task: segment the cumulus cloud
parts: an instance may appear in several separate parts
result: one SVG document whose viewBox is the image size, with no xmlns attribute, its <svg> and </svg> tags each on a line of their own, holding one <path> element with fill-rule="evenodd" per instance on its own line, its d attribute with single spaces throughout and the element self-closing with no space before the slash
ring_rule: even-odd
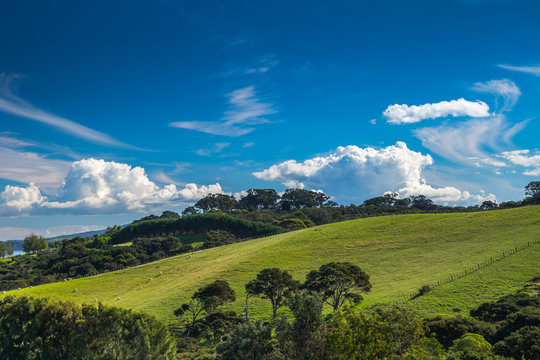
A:
<svg viewBox="0 0 540 360">
<path fill-rule="evenodd" d="M 511 109 L 515 104 L 521 95 L 521 92 L 519 88 L 513 81 L 506 79 L 500 80 L 491 80 L 485 83 L 479 82 L 475 83 L 472 89 L 479 92 L 483 92 L 495 94 L 503 98 L 504 99 L 504 103 L 500 111 L 506 111 Z"/>
<path fill-rule="evenodd" d="M 0 111 L 10 114 L 46 124 L 83 139 L 93 142 L 111 146 L 135 149 L 134 147 L 119 141 L 106 134 L 89 128 L 72 121 L 37 108 L 19 97 L 15 96 L 12 91 L 12 84 L 13 80 L 19 77 L 18 75 L 1 73 L 0 76 Z"/>
<path fill-rule="evenodd" d="M 285 186 L 304 187 L 315 189 L 320 189 L 333 196 L 339 201 L 350 201 L 358 203 L 375 196 L 379 196 L 386 192 L 397 192 L 402 197 L 422 194 L 442 203 L 455 202 L 462 203 L 477 202 L 487 197 L 480 195 L 473 195 L 453 187 L 434 187 L 426 183 L 422 175 L 423 169 L 433 163 L 431 156 L 412 151 L 402 141 L 382 149 L 362 148 L 355 146 L 339 147 L 333 152 L 300 162 L 289 160 L 272 166 L 262 171 L 253 173 L 256 178 L 271 181 L 281 181 Z M 494 199 L 492 194 L 487 196 Z"/>
<path fill-rule="evenodd" d="M 409 106 L 405 104 L 401 105 L 397 104 L 389 106 L 383 113 L 389 124 L 397 124 L 416 123 L 426 119 L 431 119 L 451 116 L 455 117 L 466 116 L 478 118 L 479 117 L 485 117 L 489 116 L 489 107 L 486 103 L 479 101 L 472 102 L 461 98 L 457 100 L 443 101 L 436 103 Z"/>
<path fill-rule="evenodd" d="M 243 135 L 251 132 L 255 129 L 254 125 L 262 124 L 270 122 L 264 117 L 277 112 L 272 106 L 272 104 L 262 102 L 256 95 L 254 86 L 250 86 L 244 88 L 238 89 L 229 94 L 228 93 L 230 109 L 226 111 L 221 120 L 217 121 L 183 121 L 170 123 L 170 126 L 180 128 L 188 129 L 216 135 L 230 136 L 234 137 Z"/>
<path fill-rule="evenodd" d="M 501 157 L 507 160 L 513 164 L 528 168 L 527 170 L 522 173 L 525 175 L 536 176 L 540 176 L 540 154 L 531 155 L 529 150 L 517 150 L 515 151 L 510 151 L 501 153 Z"/>
<path fill-rule="evenodd" d="M 74 162 L 58 192 L 57 199 L 50 199 L 42 195 L 38 186 L 32 183 L 25 187 L 21 186 L 7 186 L 0 194 L 0 214 L 6 216 L 29 214 L 33 215 L 61 213 L 78 214 L 119 213 L 136 212 L 179 205 L 186 202 L 192 202 L 210 193 L 222 193 L 220 184 L 203 186 L 195 184 L 187 184 L 182 189 L 171 183 L 162 187 L 157 185 L 148 178 L 143 168 L 115 162 L 109 162 L 90 158 Z"/>
<path fill-rule="evenodd" d="M 540 76 L 540 65 L 532 66 L 515 66 L 502 64 L 498 66 L 500 67 L 511 71 L 521 72 L 531 74 L 536 76 Z"/>
</svg>

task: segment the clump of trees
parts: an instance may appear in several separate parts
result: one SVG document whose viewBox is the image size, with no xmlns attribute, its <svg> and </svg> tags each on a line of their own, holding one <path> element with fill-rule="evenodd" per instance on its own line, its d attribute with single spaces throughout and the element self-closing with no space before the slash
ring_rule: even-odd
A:
<svg viewBox="0 0 540 360">
<path fill-rule="evenodd" d="M 164 323 L 147 314 L 101 304 L 80 306 L 70 302 L 61 302 L 25 297 L 13 297 L 9 296 L 0 300 L 0 359 L 42 359 L 46 360 L 67 359 L 140 359 L 171 360 L 176 358 L 176 342 Z"/>
<path fill-rule="evenodd" d="M 33 253 L 39 251 L 44 250 L 48 248 L 48 244 L 46 240 L 43 236 L 39 236 L 33 233 L 24 238 L 23 245 L 23 250 L 28 253 Z"/>
<path fill-rule="evenodd" d="M 445 318 L 439 317 L 425 320 L 425 322 L 430 331 L 449 351 L 449 359 L 476 358 L 472 355 L 478 352 L 492 354 L 485 359 L 494 359 L 499 357 L 510 357 L 516 359 L 540 359 L 540 296 L 523 293 L 517 293 L 505 296 L 494 302 L 486 302 L 470 312 L 471 318 Z"/>
<path fill-rule="evenodd" d="M 106 238 L 95 237 L 91 239 L 76 238 L 59 242 L 54 250 L 38 252 L 35 256 L 18 256 L 9 262 L 0 262 L 0 289 L 6 290 L 58 281 L 68 278 L 93 275 L 106 271 L 116 270 L 163 258 L 169 256 L 185 253 L 193 250 L 192 245 L 183 243 L 178 237 L 168 236 L 167 237 L 135 238 L 130 246 L 114 246 L 107 243 Z M 35 238 L 35 236 L 28 236 L 27 239 Z"/>
</svg>

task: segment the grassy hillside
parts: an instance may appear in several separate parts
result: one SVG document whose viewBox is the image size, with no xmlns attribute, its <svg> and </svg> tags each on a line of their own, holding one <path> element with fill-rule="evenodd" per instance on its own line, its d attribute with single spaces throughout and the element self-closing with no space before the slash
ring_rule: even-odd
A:
<svg viewBox="0 0 540 360">
<path fill-rule="evenodd" d="M 163 319 L 173 319 L 172 311 L 188 299 L 197 288 L 216 279 L 227 279 L 237 291 L 237 301 L 231 307 L 240 312 L 243 308 L 244 284 L 253 278 L 262 268 L 277 267 L 291 271 L 295 278 L 303 281 L 307 272 L 331 261 L 349 261 L 359 265 L 370 274 L 373 288 L 363 304 L 400 301 L 425 284 L 432 284 L 526 242 L 540 238 L 540 206 L 498 211 L 458 214 L 403 215 L 362 219 L 327 225 L 197 252 L 191 257 L 182 255 L 146 265 L 93 277 L 14 291 L 10 293 L 46 296 L 83 302 L 92 302 L 96 299 L 103 302 L 148 311 Z M 469 309 L 480 303 L 514 291 L 535 276 L 540 276 L 540 245 L 536 244 L 463 278 L 436 288 L 427 295 L 407 302 L 419 308 L 425 315 L 436 314 L 467 313 Z M 251 310 L 254 315 L 268 315 L 271 306 L 264 300 L 253 300 Z"/>
</svg>

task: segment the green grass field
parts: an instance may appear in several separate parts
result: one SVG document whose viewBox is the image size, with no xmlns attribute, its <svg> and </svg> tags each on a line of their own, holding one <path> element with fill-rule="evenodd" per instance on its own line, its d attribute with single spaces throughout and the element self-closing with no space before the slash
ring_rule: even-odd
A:
<svg viewBox="0 0 540 360">
<path fill-rule="evenodd" d="M 424 284 L 432 284 L 517 246 L 540 238 L 540 206 L 506 210 L 474 213 L 388 216 L 362 219 L 327 225 L 197 252 L 191 256 L 182 255 L 153 263 L 97 276 L 14 291 L 7 293 L 42 296 L 88 303 L 99 301 L 124 307 L 144 310 L 166 320 L 173 320 L 173 310 L 188 299 L 197 288 L 218 279 L 228 280 L 236 291 L 237 301 L 230 307 L 242 312 L 244 299 L 244 284 L 256 276 L 258 271 L 271 266 L 289 270 L 296 279 L 303 281 L 307 272 L 331 261 L 347 261 L 357 264 L 371 275 L 372 291 L 365 297 L 364 306 L 401 301 Z M 539 243 L 463 278 L 438 287 L 426 295 L 406 302 L 419 309 L 424 315 L 447 314 L 465 314 L 479 303 L 492 300 L 521 288 L 528 280 L 540 275 L 540 245 Z M 268 316 L 270 311 L 268 300 L 253 299 L 249 311 L 255 316 Z"/>
</svg>

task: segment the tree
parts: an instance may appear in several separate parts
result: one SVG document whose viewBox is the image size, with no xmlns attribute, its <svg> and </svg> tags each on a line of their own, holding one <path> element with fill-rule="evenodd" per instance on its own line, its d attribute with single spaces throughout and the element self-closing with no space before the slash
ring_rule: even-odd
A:
<svg viewBox="0 0 540 360">
<path fill-rule="evenodd" d="M 225 339 L 225 341 L 218 345 L 216 349 L 218 354 L 217 360 L 251 360 L 255 359 L 262 360 L 274 360 L 278 357 L 276 353 L 276 344 L 272 337 L 272 327 L 259 320 L 255 321 L 249 321 L 235 328 Z"/>
<path fill-rule="evenodd" d="M 269 268 L 261 271 L 256 277 L 256 278 L 245 285 L 247 293 L 264 298 L 269 299 L 272 305 L 273 317 L 274 319 L 277 315 L 277 310 L 284 305 L 287 295 L 296 290 L 299 286 L 299 282 L 294 280 L 290 274 L 285 270 L 283 271 L 277 268 Z"/>
<path fill-rule="evenodd" d="M 368 293 L 372 286 L 369 280 L 369 275 L 363 271 L 357 266 L 347 262 L 333 262 L 321 266 L 318 270 L 314 270 L 308 273 L 304 287 L 310 290 L 321 293 L 322 301 L 327 303 L 333 307 L 334 311 L 341 307 L 343 303 L 346 299 L 350 299 L 355 302 L 360 302 L 363 298 L 358 292 Z"/>
<path fill-rule="evenodd" d="M 48 248 L 48 245 L 46 240 L 43 236 L 39 236 L 33 233 L 27 236 L 26 236 L 23 242 L 23 249 L 25 252 L 29 252 L 33 253 L 33 252 L 42 250 Z"/>
<path fill-rule="evenodd" d="M 277 202 L 280 198 L 274 189 L 250 189 L 246 191 L 246 195 L 241 198 L 238 203 L 241 208 L 250 210 L 265 209 L 273 209 L 277 207 Z"/>
<path fill-rule="evenodd" d="M 413 311 L 403 308 L 396 307 L 385 309 L 378 309 L 376 313 L 370 316 L 347 305 L 343 310 L 338 310 L 331 326 L 331 330 L 327 338 L 327 345 L 331 353 L 335 354 L 337 359 L 350 360 L 377 359 L 441 359 L 443 353 L 442 346 L 434 339 L 425 338 L 425 331 L 420 317 Z"/>
<path fill-rule="evenodd" d="M 6 244 L 4 242 L 0 242 L 0 255 L 3 259 L 5 257 L 6 253 Z"/>
<path fill-rule="evenodd" d="M 480 206 L 480 210 L 490 210 L 498 208 L 498 204 L 495 202 L 489 200 L 485 200 Z"/>
<path fill-rule="evenodd" d="M 190 206 L 188 207 L 182 211 L 182 215 L 194 215 L 198 213 L 198 211 L 192 206 Z"/>
<path fill-rule="evenodd" d="M 322 311 L 322 303 L 319 295 L 306 291 L 292 295 L 287 304 L 294 316 L 294 320 L 291 322 L 286 321 L 285 317 L 281 317 L 278 322 L 276 330 L 276 335 L 283 353 L 286 359 L 311 360 L 319 360 L 328 359 L 325 349 L 325 338 L 327 330 Z"/>
<path fill-rule="evenodd" d="M 162 212 L 162 216 L 161 214 L 160 218 L 171 219 L 179 218 L 181 216 L 177 213 L 172 211 L 167 211 L 169 210 Z"/>
<path fill-rule="evenodd" d="M 193 295 L 190 302 L 183 304 L 177 309 L 174 311 L 174 315 L 179 317 L 188 316 L 188 322 L 186 332 L 186 336 L 189 336 L 191 330 L 201 313 L 211 314 L 221 305 L 235 301 L 235 293 L 227 281 L 221 280 L 217 280 L 214 282 L 198 289 Z"/>
<path fill-rule="evenodd" d="M 200 209 L 204 212 L 211 210 L 219 210 L 223 212 L 229 212 L 237 207 L 237 201 L 233 196 L 225 194 L 209 194 L 195 203 L 194 207 Z"/>
<path fill-rule="evenodd" d="M 531 181 L 525 188 L 525 195 L 534 197 L 536 194 L 540 193 L 540 181 Z"/>
<path fill-rule="evenodd" d="M 457 339 L 449 349 L 447 359 L 450 360 L 483 360 L 502 359 L 499 357 L 494 355 L 491 350 L 492 347 L 490 343 L 485 340 L 483 336 L 473 333 L 466 333 L 461 338 Z"/>
<path fill-rule="evenodd" d="M 301 189 L 287 189 L 281 197 L 280 205 L 283 210 L 300 209 L 306 207 L 322 207 L 325 202 L 331 198 L 321 192 L 312 191 Z"/>
<path fill-rule="evenodd" d="M 13 248 L 11 242 L 7 242 L 6 245 L 6 252 L 8 256 L 14 255 L 12 254 L 14 253 Z"/>
<path fill-rule="evenodd" d="M 431 199 L 427 199 L 425 195 L 419 195 L 417 196 L 411 196 L 411 207 L 416 208 L 420 210 L 431 210 L 435 209 L 438 205 L 435 205 Z"/>
</svg>

